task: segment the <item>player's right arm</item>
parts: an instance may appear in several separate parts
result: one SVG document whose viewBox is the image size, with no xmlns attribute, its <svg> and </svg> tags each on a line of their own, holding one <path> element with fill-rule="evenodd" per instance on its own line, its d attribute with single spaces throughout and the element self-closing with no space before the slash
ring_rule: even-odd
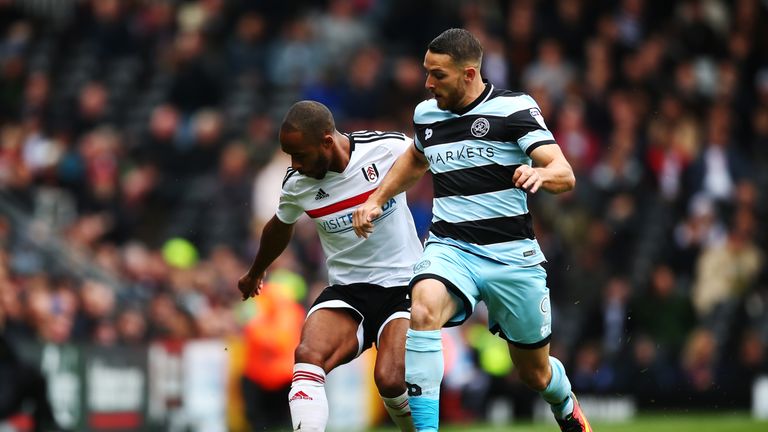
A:
<svg viewBox="0 0 768 432">
<path fill-rule="evenodd" d="M 429 169 L 429 164 L 424 154 L 417 150 L 415 146 L 410 146 L 404 153 L 400 155 L 375 192 L 369 196 L 367 200 L 353 212 L 353 228 L 357 236 L 367 238 L 373 232 L 373 221 L 381 215 L 381 208 L 389 199 L 413 186 L 425 173 Z"/>
<path fill-rule="evenodd" d="M 242 294 L 244 300 L 259 294 L 263 282 L 263 278 L 266 270 L 269 266 L 287 247 L 293 233 L 294 224 L 287 224 L 281 221 L 277 216 L 273 216 L 264 227 L 262 234 L 258 252 L 248 272 L 239 279 L 238 284 L 238 288 Z"/>
</svg>

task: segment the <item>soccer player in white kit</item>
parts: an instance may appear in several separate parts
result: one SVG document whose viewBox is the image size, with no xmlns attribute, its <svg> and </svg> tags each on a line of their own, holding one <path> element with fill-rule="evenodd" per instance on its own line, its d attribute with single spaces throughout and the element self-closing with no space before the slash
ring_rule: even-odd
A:
<svg viewBox="0 0 768 432">
<path fill-rule="evenodd" d="M 404 193 L 396 194 L 382 206 L 382 215 L 376 222 L 377 231 L 367 241 L 356 236 L 352 226 L 352 211 L 372 194 L 397 158 L 413 144 L 413 140 L 398 132 L 357 132 L 345 134 L 336 130 L 332 114 L 323 104 L 313 101 L 301 101 L 291 106 L 283 121 L 279 134 L 282 150 L 291 156 L 291 165 L 284 179 L 277 213 L 264 227 L 258 252 L 250 269 L 239 281 L 238 286 L 245 300 L 258 294 L 267 268 L 286 248 L 292 235 L 294 224 L 304 212 L 314 220 L 327 261 L 329 284 L 310 308 L 295 355 L 294 375 L 288 399 L 294 431 L 324 431 L 328 420 L 328 406 L 324 386 L 326 374 L 338 366 L 349 362 L 375 343 L 378 350 L 374 373 L 374 379 L 389 415 L 402 431 L 414 431 L 404 377 L 405 335 L 409 326 L 410 308 L 408 284 L 413 273 L 412 267 L 421 255 L 422 249 Z"/>
</svg>

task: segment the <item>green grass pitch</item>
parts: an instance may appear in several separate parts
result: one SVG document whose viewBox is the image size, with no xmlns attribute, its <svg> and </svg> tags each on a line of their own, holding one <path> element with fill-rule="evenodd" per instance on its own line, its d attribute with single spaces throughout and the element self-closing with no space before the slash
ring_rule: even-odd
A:
<svg viewBox="0 0 768 432">
<path fill-rule="evenodd" d="M 746 413 L 716 413 L 704 413 L 688 414 L 670 413 L 645 414 L 625 423 L 602 423 L 596 422 L 592 424 L 594 432 L 751 432 L 768 431 L 768 420 L 757 420 L 752 418 Z M 441 431 L 449 432 L 558 432 L 557 426 L 553 424 L 535 423 L 518 423 L 514 422 L 503 426 L 475 425 L 453 425 L 441 427 Z M 376 429 L 379 432 L 397 432 L 395 428 Z"/>
</svg>

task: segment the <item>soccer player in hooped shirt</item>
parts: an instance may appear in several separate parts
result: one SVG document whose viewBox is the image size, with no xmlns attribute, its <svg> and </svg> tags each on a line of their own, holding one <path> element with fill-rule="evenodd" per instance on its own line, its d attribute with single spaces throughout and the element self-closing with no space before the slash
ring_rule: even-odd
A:
<svg viewBox="0 0 768 432">
<path fill-rule="evenodd" d="M 267 268 L 286 248 L 292 235 L 294 224 L 304 212 L 314 220 L 327 261 L 330 286 L 323 291 L 309 310 L 295 354 L 294 374 L 288 398 L 294 431 L 324 431 L 328 420 L 328 405 L 324 387 L 326 374 L 338 366 L 351 361 L 374 343 L 378 349 L 374 373 L 374 379 L 387 410 L 395 423 L 403 431 L 414 431 L 404 379 L 404 353 L 410 306 L 408 286 L 413 266 L 420 256 L 422 249 L 404 193 L 395 194 L 383 204 L 376 225 L 379 230 L 366 241 L 356 236 L 352 226 L 352 211 L 372 193 L 398 157 L 412 145 L 413 140 L 398 132 L 354 132 L 347 135 L 336 130 L 332 114 L 322 103 L 302 100 L 291 107 L 283 120 L 279 135 L 282 150 L 291 156 L 291 165 L 283 182 L 280 201 L 276 214 L 264 227 L 258 252 L 250 269 L 239 281 L 238 286 L 245 300 L 258 294 Z"/>
<path fill-rule="evenodd" d="M 377 218 L 382 217 L 381 204 L 411 186 L 429 169 L 433 175 L 434 192 L 432 224 L 422 257 L 413 269 L 411 321 L 406 340 L 406 379 L 414 423 L 418 431 L 438 430 L 439 390 L 443 374 L 443 362 L 440 332 L 441 327 L 461 324 L 469 317 L 478 301 L 483 300 L 489 311 L 489 329 L 507 341 L 512 359 L 523 382 L 549 403 L 561 430 L 590 432 L 591 428 L 572 391 L 562 363 L 549 355 L 551 316 L 543 255 L 535 238 L 527 205 L 527 195 L 543 190 L 554 194 L 570 190 L 576 185 L 572 169 L 547 128 L 536 103 L 529 95 L 500 89 L 481 79 L 482 46 L 472 34 L 462 29 L 448 29 L 429 44 L 424 63 L 427 74 L 425 86 L 435 97 L 416 106 L 414 116 L 415 134 L 413 146 L 401 156 L 374 193 L 354 213 L 354 229 L 359 236 L 372 238 L 378 227 Z"/>
</svg>

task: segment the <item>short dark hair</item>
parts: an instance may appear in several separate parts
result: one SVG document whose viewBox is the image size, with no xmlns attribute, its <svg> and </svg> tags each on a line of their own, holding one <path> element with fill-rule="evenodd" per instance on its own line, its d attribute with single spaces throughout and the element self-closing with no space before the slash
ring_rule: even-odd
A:
<svg viewBox="0 0 768 432">
<path fill-rule="evenodd" d="M 288 131 L 296 131 L 300 132 L 307 137 L 320 139 L 324 134 L 335 131 L 335 124 L 333 116 L 329 109 L 324 104 L 314 101 L 308 100 L 305 100 L 294 103 L 289 109 L 284 118 L 281 126 L 281 130 Z"/>
<path fill-rule="evenodd" d="M 482 47 L 478 39 L 471 33 L 465 29 L 455 28 L 451 28 L 443 32 L 431 41 L 427 49 L 433 53 L 449 55 L 455 63 L 460 64 L 474 63 L 479 67 L 482 61 L 483 51 Z"/>
</svg>

